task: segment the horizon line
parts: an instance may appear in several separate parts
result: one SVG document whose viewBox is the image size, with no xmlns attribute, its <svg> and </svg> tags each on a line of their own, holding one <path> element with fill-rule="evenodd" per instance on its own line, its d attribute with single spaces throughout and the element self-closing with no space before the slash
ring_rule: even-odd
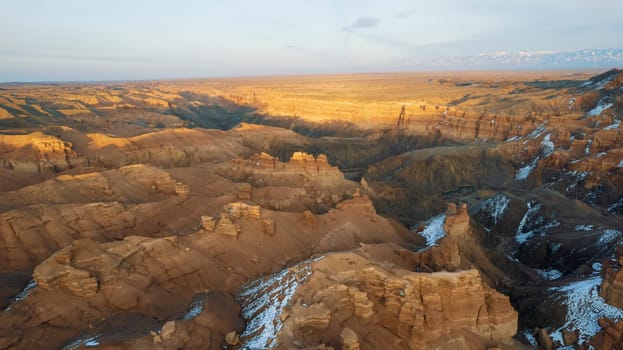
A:
<svg viewBox="0 0 623 350">
<path fill-rule="evenodd" d="M 372 71 L 346 72 L 316 73 L 285 73 L 246 75 L 225 75 L 182 77 L 160 78 L 115 79 L 94 80 L 90 79 L 86 80 L 35 80 L 13 81 L 0 81 L 0 85 L 6 86 L 17 85 L 60 85 L 83 84 L 87 85 L 102 84 L 116 84 L 139 83 L 171 81 L 188 81 L 249 79 L 301 77 L 346 76 L 371 75 L 395 75 L 416 74 L 439 73 L 507 73 L 533 73 L 548 72 L 571 73 L 585 73 L 604 72 L 617 69 L 623 69 L 623 67 L 603 66 L 604 67 L 566 68 L 512 68 L 476 69 L 431 69 L 415 70 L 393 71 Z"/>
</svg>

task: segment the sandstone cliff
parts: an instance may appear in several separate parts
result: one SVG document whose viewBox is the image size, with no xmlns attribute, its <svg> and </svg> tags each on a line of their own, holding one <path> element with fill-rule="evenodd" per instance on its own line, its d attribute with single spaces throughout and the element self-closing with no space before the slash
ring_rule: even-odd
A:
<svg viewBox="0 0 623 350">
<path fill-rule="evenodd" d="M 21 171 L 42 172 L 57 172 L 65 170 L 73 166 L 77 161 L 77 155 L 72 148 L 72 144 L 63 141 L 55 137 L 46 135 L 40 132 L 35 132 L 27 135 L 0 135 L 0 165 L 5 168 Z"/>
<path fill-rule="evenodd" d="M 429 274 L 425 273 L 416 273 L 394 268 L 368 260 L 356 253 L 330 254 L 308 263 L 309 267 L 301 265 L 296 268 L 300 271 L 309 270 L 298 279 L 301 283 L 292 283 L 294 290 L 270 285 L 270 279 L 265 279 L 259 291 L 270 290 L 274 292 L 266 302 L 283 297 L 276 292 L 281 290 L 289 301 L 284 308 L 271 316 L 277 318 L 275 322 L 283 323 L 273 344 L 280 348 L 303 348 L 320 343 L 339 348 L 344 328 L 350 328 L 358 337 L 349 336 L 351 344 L 356 338 L 360 349 L 394 348 L 399 349 L 427 349 L 434 345 L 442 347 L 451 343 L 459 330 L 474 333 L 484 346 L 512 342 L 511 338 L 517 330 L 517 315 L 506 298 L 488 287 L 482 281 L 478 272 L 471 270 L 453 273 L 441 272 Z M 241 342 L 262 346 L 255 333 L 244 331 Z M 248 322 L 253 322 L 253 317 L 267 317 L 260 314 L 251 314 Z"/>
<path fill-rule="evenodd" d="M 163 167 L 185 166 L 212 161 L 224 161 L 235 157 L 248 155 L 253 153 L 231 136 L 217 130 L 187 129 L 174 129 L 155 132 L 127 138 L 110 136 L 97 133 L 82 135 L 66 127 L 59 134 L 59 138 L 38 132 L 27 135 L 0 135 L 0 163 L 4 168 L 35 172 L 59 172 L 77 166 L 90 166 L 114 168 L 132 164 L 150 164 Z"/>
<path fill-rule="evenodd" d="M 324 186 L 336 184 L 340 184 L 344 179 L 343 175 L 337 168 L 330 165 L 324 155 L 315 156 L 302 152 L 294 152 L 288 162 L 282 162 L 278 159 L 266 153 L 262 153 L 245 160 L 239 159 L 232 160 L 229 166 L 219 168 L 218 173 L 228 178 L 250 182 L 252 185 L 260 187 L 267 186 L 301 186 L 313 184 Z"/>
</svg>

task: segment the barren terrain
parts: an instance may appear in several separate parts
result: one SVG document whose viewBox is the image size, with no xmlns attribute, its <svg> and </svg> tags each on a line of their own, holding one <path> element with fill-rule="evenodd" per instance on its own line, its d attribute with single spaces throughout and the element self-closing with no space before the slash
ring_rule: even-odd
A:
<svg viewBox="0 0 623 350">
<path fill-rule="evenodd" d="M 0 309 L 0 349 L 268 349 L 435 349 L 620 348 L 623 335 L 623 137 L 623 72 L 453 72 L 279 77 L 110 83 L 0 84 Z"/>
</svg>

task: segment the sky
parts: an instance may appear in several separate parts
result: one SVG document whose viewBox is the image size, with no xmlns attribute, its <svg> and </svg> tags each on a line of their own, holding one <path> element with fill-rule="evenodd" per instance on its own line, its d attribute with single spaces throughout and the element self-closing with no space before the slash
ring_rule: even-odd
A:
<svg viewBox="0 0 623 350">
<path fill-rule="evenodd" d="M 406 71 L 427 67 L 427 63 L 441 58 L 507 51 L 570 51 L 588 48 L 623 48 L 622 0 L 431 0 L 427 1 L 395 0 L 369 1 L 357 0 L 105 0 L 20 0 L 2 2 L 0 16 L 0 81 L 87 81 L 330 73 Z"/>
</svg>

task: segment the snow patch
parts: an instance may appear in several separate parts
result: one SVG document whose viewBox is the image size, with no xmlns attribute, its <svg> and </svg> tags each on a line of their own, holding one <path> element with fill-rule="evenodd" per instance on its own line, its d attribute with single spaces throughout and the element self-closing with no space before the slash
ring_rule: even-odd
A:
<svg viewBox="0 0 623 350">
<path fill-rule="evenodd" d="M 611 229 L 606 229 L 602 234 L 598 241 L 597 240 L 597 245 L 602 246 L 602 247 L 607 245 L 611 243 L 616 239 L 620 237 L 621 233 L 622 232 L 617 230 Z"/>
<path fill-rule="evenodd" d="M 543 139 L 541 142 L 542 150 L 544 158 L 545 157 L 547 157 L 553 153 L 555 146 L 555 144 L 550 140 L 551 136 L 551 134 L 547 134 Z"/>
<path fill-rule="evenodd" d="M 606 103 L 602 100 L 603 101 L 600 101 L 598 105 L 590 111 L 588 113 L 589 116 L 596 116 L 600 115 L 603 111 L 613 106 L 613 104 L 611 103 Z"/>
<path fill-rule="evenodd" d="M 562 336 L 562 332 L 554 332 L 550 334 L 550 336 L 554 342 L 558 342 L 560 344 L 564 344 L 564 341 Z M 564 346 L 562 347 L 556 349 L 558 350 L 574 350 L 570 347 Z"/>
<path fill-rule="evenodd" d="M 587 140 L 587 143 L 585 147 L 585 155 L 590 155 L 591 146 L 593 141 L 591 140 Z"/>
<path fill-rule="evenodd" d="M 92 339 L 94 340 L 90 340 L 85 343 L 85 346 L 88 347 L 92 347 L 99 346 L 100 344 L 98 340 Z"/>
<path fill-rule="evenodd" d="M 541 204 L 535 201 L 529 201 L 527 204 L 527 209 L 518 226 L 515 238 L 520 245 L 525 243 L 536 234 L 542 236 L 548 233 L 550 229 L 554 228 L 560 225 L 560 222 L 556 220 L 549 220 L 542 216 L 538 215 L 538 213 L 542 206 Z"/>
<path fill-rule="evenodd" d="M 536 269 L 537 273 L 547 280 L 554 280 L 558 279 L 562 276 L 562 272 L 556 269 L 547 269 L 549 270 Z"/>
<path fill-rule="evenodd" d="M 579 183 L 587 178 L 590 174 L 590 172 L 580 172 L 574 171 L 570 172 L 566 171 L 564 175 L 566 176 L 573 177 L 575 178 L 573 183 L 571 183 L 568 187 L 567 185 L 566 191 L 569 192 L 576 187 Z"/>
<path fill-rule="evenodd" d="M 498 224 L 502 218 L 504 214 L 507 209 L 511 200 L 502 194 L 499 194 L 495 196 L 484 201 L 482 205 L 481 209 L 484 209 L 492 220 L 494 225 Z"/>
<path fill-rule="evenodd" d="M 529 164 L 519 169 L 515 176 L 515 179 L 520 181 L 523 180 L 527 179 L 532 170 L 536 167 L 536 164 L 538 160 L 538 157 L 537 157 Z"/>
<path fill-rule="evenodd" d="M 623 160 L 622 160 L 618 163 L 617 167 L 619 168 L 623 168 Z"/>
<path fill-rule="evenodd" d="M 620 121 L 616 121 L 616 122 L 610 125 L 605 127 L 603 130 L 611 130 L 619 128 L 620 125 Z"/>
<path fill-rule="evenodd" d="M 537 127 L 533 132 L 528 135 L 528 138 L 532 138 L 532 139 L 536 138 L 542 133 L 547 130 L 545 126 L 545 123 L 543 123 L 538 126 Z"/>
<path fill-rule="evenodd" d="M 601 263 L 597 262 L 595 264 L 594 262 L 591 266 L 593 270 L 593 271 L 598 272 L 600 272 L 601 271 L 603 266 L 602 265 Z"/>
<path fill-rule="evenodd" d="M 305 261 L 271 275 L 259 278 L 243 286 L 237 298 L 242 308 L 241 315 L 247 322 L 245 329 L 240 336 L 243 343 L 242 349 L 271 349 L 277 346 L 276 337 L 283 325 L 280 316 L 289 304 L 299 285 L 305 282 L 312 274 L 311 263 L 324 258 L 321 257 Z"/>
<path fill-rule="evenodd" d="M 531 331 L 526 329 L 523 333 L 524 336 L 530 345 L 536 348 L 538 344 L 534 336 Z"/>
<path fill-rule="evenodd" d="M 515 176 L 515 179 L 521 181 L 527 179 L 532 171 L 536 166 L 541 157 L 549 157 L 553 152 L 555 148 L 555 144 L 551 140 L 551 134 L 547 134 L 541 142 L 541 156 L 536 157 L 527 165 L 519 169 Z"/>
<path fill-rule="evenodd" d="M 576 231 L 589 231 L 593 230 L 594 225 L 590 224 L 587 224 L 583 225 L 577 225 L 575 228 Z"/>
<path fill-rule="evenodd" d="M 521 244 L 527 242 L 528 238 L 529 238 L 533 235 L 533 231 L 523 231 L 529 221 L 533 218 L 540 209 L 542 204 L 531 201 L 527 203 L 527 210 L 521 220 L 517 229 L 516 237 L 516 241 Z"/>
<path fill-rule="evenodd" d="M 600 90 L 604 88 L 606 84 L 608 84 L 614 77 L 614 75 L 610 75 L 612 76 L 607 77 L 602 80 L 593 82 L 594 81 L 589 80 L 581 85 L 581 87 L 590 86 L 594 89 Z"/>
<path fill-rule="evenodd" d="M 191 320 L 198 316 L 203 310 L 204 303 L 205 299 L 205 295 L 199 295 L 201 296 L 195 298 L 191 303 L 189 307 L 189 310 L 184 314 L 183 319 L 184 320 Z"/>
<path fill-rule="evenodd" d="M 419 232 L 420 235 L 426 239 L 426 243 L 427 247 L 434 246 L 439 239 L 443 238 L 446 234 L 443 227 L 445 221 L 446 215 L 444 214 L 440 214 L 430 219 L 425 223 L 426 227 L 423 231 Z"/>
<path fill-rule="evenodd" d="M 607 210 L 612 213 L 619 208 L 623 206 L 623 198 L 620 198 L 617 202 L 613 203 L 609 206 Z M 619 166 L 622 167 L 623 167 L 623 166 Z M 622 162 L 623 164 L 623 161 Z"/>
<path fill-rule="evenodd" d="M 5 310 L 3 311 L 7 311 L 11 310 L 13 305 L 20 302 L 30 295 L 32 291 L 37 285 L 36 281 L 34 279 L 29 281 L 29 282 L 24 289 L 18 294 L 12 298 L 9 304 Z"/>
<path fill-rule="evenodd" d="M 100 345 L 99 339 L 103 336 L 100 334 L 95 335 L 85 335 L 77 338 L 72 341 L 63 347 L 62 350 L 73 350 L 79 348 L 83 346 L 88 347 L 95 347 Z"/>
<path fill-rule="evenodd" d="M 565 300 L 564 303 L 567 307 L 566 323 L 560 328 L 554 331 L 551 335 L 553 339 L 562 339 L 562 330 L 566 328 L 571 330 L 576 329 L 580 332 L 579 345 L 584 343 L 601 330 L 598 324 L 598 319 L 603 317 L 616 318 L 623 318 L 623 311 L 615 307 L 608 304 L 599 296 L 598 289 L 602 279 L 598 274 L 587 279 L 574 282 L 562 287 L 550 288 L 549 291 L 561 293 Z"/>
</svg>

